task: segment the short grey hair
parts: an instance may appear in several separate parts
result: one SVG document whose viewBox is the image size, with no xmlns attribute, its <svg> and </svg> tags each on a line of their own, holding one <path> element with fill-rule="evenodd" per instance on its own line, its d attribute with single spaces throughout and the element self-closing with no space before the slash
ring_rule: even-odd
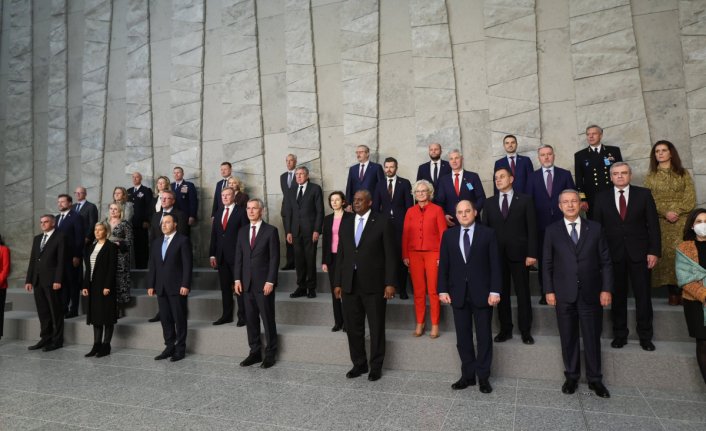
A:
<svg viewBox="0 0 706 431">
<path fill-rule="evenodd" d="M 248 203 L 255 202 L 257 202 L 259 206 L 259 208 L 264 210 L 265 209 L 264 202 L 259 198 L 252 198 L 248 200 Z"/>
<path fill-rule="evenodd" d="M 537 150 L 538 155 L 539 153 L 539 151 L 543 149 L 548 149 L 552 150 L 553 153 L 554 151 L 554 147 L 548 144 L 544 144 L 540 146 L 539 147 Z"/>
<path fill-rule="evenodd" d="M 580 195 L 578 191 L 574 189 L 565 189 L 561 191 L 559 195 L 559 199 L 561 199 L 561 196 L 565 194 L 575 194 L 579 199 L 580 201 Z"/>
<path fill-rule="evenodd" d="M 627 162 L 621 161 L 620 161 L 612 164 L 609 170 L 610 173 L 612 174 L 614 168 L 618 167 L 627 166 L 629 174 L 632 174 L 632 171 L 630 166 Z"/>
<path fill-rule="evenodd" d="M 599 130 L 600 134 L 603 134 L 603 129 L 599 126 L 595 124 L 590 124 L 592 125 L 587 126 L 585 130 L 586 134 L 587 133 L 589 129 L 595 128 Z"/>
<path fill-rule="evenodd" d="M 449 151 L 448 154 L 449 158 L 452 154 L 459 154 L 462 158 L 463 156 L 463 155 L 460 149 L 454 148 Z"/>
<path fill-rule="evenodd" d="M 415 197 L 415 193 L 417 189 L 419 186 L 423 186 L 427 188 L 429 195 L 429 199 L 431 200 L 433 198 L 434 194 L 434 188 L 432 184 L 428 181 L 423 179 L 415 182 L 412 187 L 412 194 L 413 198 Z"/>
</svg>

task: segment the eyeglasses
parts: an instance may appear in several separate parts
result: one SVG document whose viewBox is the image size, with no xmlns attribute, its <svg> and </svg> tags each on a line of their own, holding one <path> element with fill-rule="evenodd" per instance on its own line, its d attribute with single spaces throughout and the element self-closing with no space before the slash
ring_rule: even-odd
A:
<svg viewBox="0 0 706 431">
<path fill-rule="evenodd" d="M 414 193 L 417 194 L 422 194 L 429 193 L 429 191 L 427 190 L 415 190 Z"/>
</svg>

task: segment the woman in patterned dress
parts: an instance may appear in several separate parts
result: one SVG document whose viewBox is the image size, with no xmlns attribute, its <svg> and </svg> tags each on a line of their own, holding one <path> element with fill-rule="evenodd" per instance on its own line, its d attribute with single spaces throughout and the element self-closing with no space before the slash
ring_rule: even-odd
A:
<svg viewBox="0 0 706 431">
<path fill-rule="evenodd" d="M 118 310 L 118 318 L 124 317 L 125 313 L 124 308 L 129 303 L 130 299 L 131 276 L 130 275 L 130 251 L 132 243 L 132 227 L 128 221 L 124 219 L 124 213 L 122 204 L 115 202 L 109 205 L 109 214 L 108 221 L 111 227 L 112 232 L 110 239 L 118 248 L 118 258 L 116 276 L 116 299 Z"/>
</svg>

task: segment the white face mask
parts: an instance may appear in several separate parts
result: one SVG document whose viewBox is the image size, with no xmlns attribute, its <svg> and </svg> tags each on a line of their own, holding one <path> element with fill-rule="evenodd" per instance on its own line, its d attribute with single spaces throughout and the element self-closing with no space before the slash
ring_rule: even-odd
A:
<svg viewBox="0 0 706 431">
<path fill-rule="evenodd" d="M 693 226 L 693 229 L 697 236 L 701 237 L 705 237 L 706 235 L 706 223 L 700 223 Z"/>
</svg>

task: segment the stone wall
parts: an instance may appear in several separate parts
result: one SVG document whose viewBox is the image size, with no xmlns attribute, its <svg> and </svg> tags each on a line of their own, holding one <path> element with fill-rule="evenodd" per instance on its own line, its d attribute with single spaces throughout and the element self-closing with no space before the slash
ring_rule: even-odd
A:
<svg viewBox="0 0 706 431">
<path fill-rule="evenodd" d="M 355 161 L 354 146 L 370 145 L 374 158 L 397 157 L 401 176 L 413 179 L 431 141 L 464 151 L 466 168 L 479 172 L 487 190 L 491 190 L 492 162 L 502 155 L 501 137 L 508 132 L 518 136 L 521 153 L 532 156 L 542 142 L 556 147 L 557 165 L 572 169 L 573 153 L 585 145 L 583 130 L 589 122 L 603 125 L 605 143 L 619 145 L 635 169 L 637 184 L 645 177 L 651 143 L 659 139 L 673 140 L 696 181 L 699 203 L 706 199 L 706 0 L 116 0 L 0 0 L 0 137 L 2 157 L 0 230 L 14 251 L 20 278 L 32 234 L 38 231 L 37 215 L 54 208 L 53 196 L 82 184 L 104 212 L 115 185 L 130 185 L 130 172 L 141 170 L 147 183 L 181 165 L 200 190 L 200 218 L 195 235 L 198 256 L 205 262 L 211 204 L 220 161 L 230 160 L 250 195 L 265 199 L 270 221 L 281 228 L 279 179 L 287 152 L 295 153 L 327 193 L 345 186 L 345 168 Z"/>
</svg>

